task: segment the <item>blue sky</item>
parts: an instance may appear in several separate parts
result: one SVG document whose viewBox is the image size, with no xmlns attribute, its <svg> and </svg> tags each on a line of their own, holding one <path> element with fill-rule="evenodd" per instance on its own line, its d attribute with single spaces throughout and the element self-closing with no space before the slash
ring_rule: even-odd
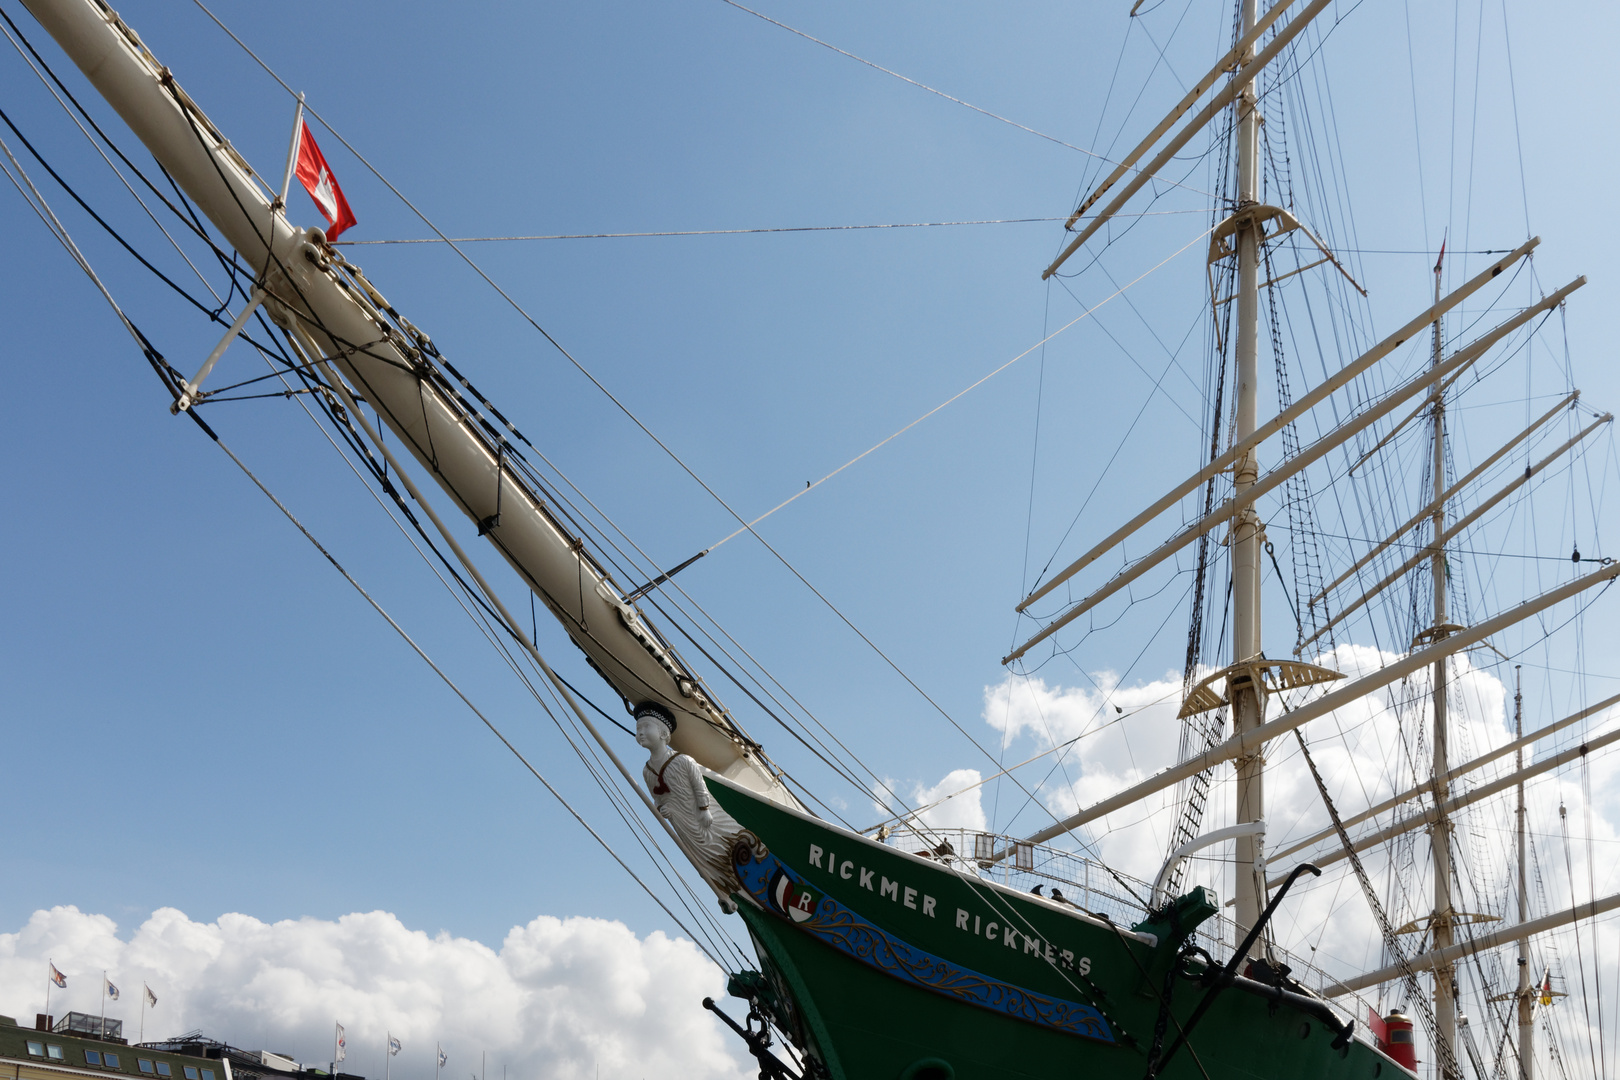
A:
<svg viewBox="0 0 1620 1080">
<path fill-rule="evenodd" d="M 385 909 L 409 926 L 492 942 L 539 914 L 617 917 L 642 934 L 668 923 L 207 439 L 166 412 L 167 399 L 100 299 L 7 185 L 0 193 L 8 234 L 0 301 L 12 390 L 0 403 L 6 528 L 0 535 L 0 648 L 13 842 L 0 898 L 0 930 L 60 903 L 132 922 L 167 904 L 203 921 L 237 910 L 267 921 Z M 213 9 L 448 235 L 482 236 L 1061 217 L 1096 167 L 1093 160 L 875 71 L 717 0 L 583 5 L 250 4 L 220 0 Z M 919 416 L 1135 277 L 1199 237 L 1207 217 L 1182 211 L 1148 219 L 1068 291 L 1039 281 L 1062 224 L 469 245 L 471 255 L 741 514 L 757 515 Z M 1198 458 L 1202 242 L 1119 300 L 767 522 L 760 531 L 953 717 L 993 746 L 980 712 L 1016 628 L 1011 606 L 1049 556 L 1062 561 Z M 1467 250 L 1512 248 L 1528 230 L 1545 237 L 1535 268 L 1542 286 L 1591 274 L 1567 321 L 1569 357 L 1592 405 L 1620 402 L 1610 351 L 1613 156 L 1612 7 L 1414 11 L 1386 0 L 1331 7 L 1321 63 L 1337 121 L 1312 163 L 1342 171 L 1374 325 L 1388 331 L 1424 303 L 1429 256 L 1447 227 Z M 1126 5 L 806 4 L 794 0 L 767 13 L 929 85 L 1082 147 L 1128 146 L 1225 46 L 1229 14 L 1222 5 L 1164 3 L 1127 32 Z M 730 533 L 730 518 L 449 251 L 426 245 L 348 249 L 377 285 L 563 470 L 666 566 Z M 595 822 L 609 814 L 567 748 L 294 404 L 273 401 L 215 405 L 209 420 L 368 589 Z M 908 788 L 987 761 L 756 543 L 743 536 L 684 573 L 683 584 L 876 770 Z M 293 109 L 286 95 L 193 6 L 130 0 L 118 9 L 257 169 L 278 174 Z M 0 99 L 24 133 L 147 251 L 164 244 L 6 45 Z M 55 189 L 45 192 L 132 317 L 181 369 L 198 364 L 219 333 L 136 267 Z M 1149 680 L 1181 666 L 1179 624 L 1137 657 L 1168 611 L 1133 616 L 1050 679 L 1072 685 L 1106 669 Z M 422 237 L 426 228 L 322 128 L 315 130 L 360 220 L 346 240 Z M 581 689 L 610 702 L 558 632 L 541 625 L 541 647 Z M 720 692 L 790 770 L 813 772 L 769 721 Z M 5 6 L 77 92 L 84 83 L 16 3 Z M 1587 638 L 1591 671 L 1620 676 L 1602 657 L 1613 631 L 1598 625 Z M 1166 369 L 1120 465 L 1107 466 L 1153 382 Z M 1202 211 L 1201 194 L 1167 192 L 1155 210 Z M 127 151 L 135 142 L 98 101 L 91 105 Z M 249 372 L 258 361 L 238 346 L 219 371 Z M 858 794 L 824 785 L 866 823 Z M 1188 185 L 1207 188 L 1208 168 L 1188 161 Z M 1097 483 L 1077 536 L 1060 538 Z"/>
</svg>

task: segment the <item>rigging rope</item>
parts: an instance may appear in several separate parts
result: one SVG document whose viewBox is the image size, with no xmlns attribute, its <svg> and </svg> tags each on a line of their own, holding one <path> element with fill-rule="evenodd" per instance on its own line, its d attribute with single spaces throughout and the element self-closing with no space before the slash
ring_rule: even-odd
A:
<svg viewBox="0 0 1620 1080">
<path fill-rule="evenodd" d="M 413 245 L 447 243 L 474 243 L 618 238 L 645 238 L 758 234 L 905 229 L 1062 221 L 1065 217 L 1030 217 L 1026 218 L 967 220 L 958 221 L 748 228 L 561 234 L 544 234 L 442 238 L 438 237 L 336 241 L 329 241 L 334 246 Z M 1162 211 L 1158 214 L 1181 213 L 1183 211 Z"/>
<path fill-rule="evenodd" d="M 900 73 L 863 58 L 733 0 L 720 0 L 726 4 L 862 64 L 952 102 L 1048 141 L 1079 152 L 1100 161 L 1115 165 L 1120 164 L 1093 151 L 1068 142 L 1017 122 L 927 85 Z M 1154 179 L 1207 196 L 1211 193 L 1156 175 Z M 1141 169 L 1132 167 L 1131 172 L 1142 173 Z"/>
<path fill-rule="evenodd" d="M 1327 811 L 1366 900 L 1378 923 L 1386 947 L 1402 970 L 1402 979 L 1407 988 L 1409 1005 L 1414 1005 L 1431 1043 L 1441 1060 L 1442 1075 L 1457 1076 L 1457 1063 L 1451 1047 L 1438 1038 L 1436 1019 L 1392 923 L 1374 891 L 1365 869 L 1346 830 L 1300 730 L 1296 728 L 1293 733 L 1314 781 L 1323 804 Z"/>
<path fill-rule="evenodd" d="M 1213 227 L 1197 236 L 1125 285 L 1117 288 L 1102 300 L 1085 309 L 1077 316 L 1028 347 L 941 403 L 830 472 L 709 546 L 704 551 L 709 553 L 745 531 L 752 532 L 754 526 L 933 416 L 991 379 L 1091 315 L 1164 266 L 1213 232 Z"/>
</svg>

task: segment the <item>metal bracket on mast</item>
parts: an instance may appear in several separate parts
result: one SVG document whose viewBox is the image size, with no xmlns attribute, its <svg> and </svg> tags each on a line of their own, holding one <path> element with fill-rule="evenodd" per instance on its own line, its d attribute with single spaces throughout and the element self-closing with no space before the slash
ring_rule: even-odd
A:
<svg viewBox="0 0 1620 1080">
<path fill-rule="evenodd" d="M 1258 288 L 1264 288 L 1325 263 L 1330 263 L 1364 297 L 1367 293 L 1337 259 L 1328 247 L 1306 228 L 1287 210 L 1267 204 L 1253 204 L 1241 208 L 1220 223 L 1212 233 L 1206 270 L 1212 302 L 1212 310 L 1234 299 L 1235 295 L 1217 299 L 1213 276 L 1208 267 L 1236 255 L 1236 251 L 1227 241 L 1242 229 L 1252 226 L 1258 231 L 1257 244 L 1263 244 L 1296 230 L 1302 232 L 1321 253 L 1321 258 L 1263 282 Z M 1264 223 L 1274 220 L 1279 224 L 1273 231 L 1266 232 Z"/>
<path fill-rule="evenodd" d="M 1414 650 L 1435 640 L 1439 640 L 1466 629 L 1464 625 L 1447 622 L 1424 629 L 1415 635 L 1409 648 Z M 1480 644 L 1489 645 L 1488 641 Z"/>
<path fill-rule="evenodd" d="M 202 398 L 201 385 L 223 354 L 245 326 L 247 321 L 268 296 L 262 289 L 255 288 L 249 301 L 235 318 L 223 337 L 210 353 L 194 377 L 184 383 L 181 395 L 169 408 L 172 416 L 189 409 Z"/>
<path fill-rule="evenodd" d="M 1196 685 L 1184 701 L 1177 718 L 1181 719 L 1228 705 L 1235 683 L 1251 682 L 1263 693 L 1276 693 L 1346 678 L 1343 673 L 1324 667 L 1299 661 L 1277 660 L 1259 655 L 1221 669 L 1207 676 Z M 1215 684 L 1225 681 L 1225 689 L 1217 689 Z"/>
<path fill-rule="evenodd" d="M 1485 913 L 1473 913 L 1452 911 L 1442 916 L 1426 915 L 1408 922 L 1396 929 L 1393 933 L 1400 934 L 1426 932 L 1435 925 L 1440 924 L 1454 926 L 1481 924 L 1501 921 L 1501 917 Z"/>
</svg>

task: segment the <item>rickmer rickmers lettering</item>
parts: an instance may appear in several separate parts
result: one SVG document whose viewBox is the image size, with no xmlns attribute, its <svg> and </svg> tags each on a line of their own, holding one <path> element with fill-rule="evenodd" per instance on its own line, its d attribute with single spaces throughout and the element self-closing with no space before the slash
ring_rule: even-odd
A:
<svg viewBox="0 0 1620 1080">
<path fill-rule="evenodd" d="M 748 897 L 820 942 L 874 970 L 917 987 L 1087 1039 L 1112 1043 L 1115 1037 L 1104 1015 L 1092 1006 L 1041 993 L 952 962 L 904 938 L 827 893 L 807 885 L 772 853 L 743 841 L 736 848 L 738 877 Z M 938 907 L 932 896 L 872 872 L 873 881 L 891 881 L 892 890 L 870 889 L 864 894 L 902 905 L 909 891 L 912 912 L 936 920 Z M 835 879 L 856 882 L 854 889 L 861 890 L 856 863 L 819 863 L 821 870 L 830 866 Z M 1027 935 L 1034 958 L 1041 958 L 1050 947 Z M 959 921 L 965 930 L 969 913 L 959 909 Z M 841 873 L 848 864 L 850 874 Z"/>
<path fill-rule="evenodd" d="M 1061 948 L 986 916 L 958 906 L 955 910 L 955 928 L 995 942 L 999 937 L 1005 947 L 1043 958 L 1046 963 L 1076 969 L 1083 975 L 1090 975 L 1091 958 L 1083 956 L 1076 961 L 1074 950 Z M 836 853 L 825 852 L 820 845 L 810 844 L 808 848 L 808 864 L 834 873 L 842 880 L 855 881 L 858 887 L 874 892 L 874 879 L 879 896 L 917 911 L 920 898 L 921 914 L 936 917 L 937 901 L 933 896 L 919 893 L 918 889 L 890 879 L 849 859 L 840 860 Z"/>
</svg>

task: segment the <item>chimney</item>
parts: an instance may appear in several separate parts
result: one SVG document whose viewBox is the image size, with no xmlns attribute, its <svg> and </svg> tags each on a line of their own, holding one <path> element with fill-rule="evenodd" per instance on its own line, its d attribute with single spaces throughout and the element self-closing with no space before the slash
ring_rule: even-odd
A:
<svg viewBox="0 0 1620 1080">
<path fill-rule="evenodd" d="M 36 1030 L 46 1032 L 50 1032 L 52 1027 L 53 1016 L 46 1014 L 36 1014 Z"/>
</svg>

